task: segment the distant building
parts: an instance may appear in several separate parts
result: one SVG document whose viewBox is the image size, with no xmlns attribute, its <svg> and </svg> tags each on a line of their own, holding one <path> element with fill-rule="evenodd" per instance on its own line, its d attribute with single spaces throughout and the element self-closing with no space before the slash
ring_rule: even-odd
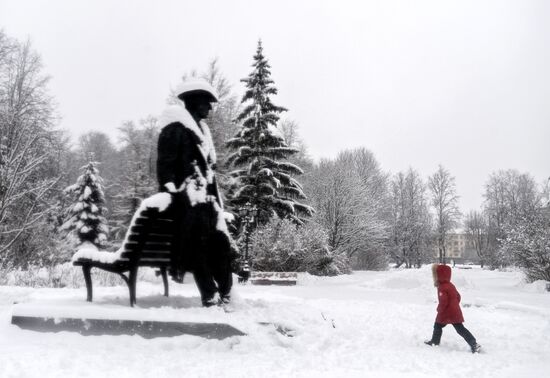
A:
<svg viewBox="0 0 550 378">
<path fill-rule="evenodd" d="M 468 235 L 463 232 L 459 231 L 457 232 L 447 234 L 446 245 L 446 259 L 447 263 L 454 261 L 455 263 L 476 262 L 479 260 L 473 245 L 468 239 Z M 437 260 L 439 257 L 439 250 L 436 244 L 434 250 L 434 256 Z"/>
</svg>

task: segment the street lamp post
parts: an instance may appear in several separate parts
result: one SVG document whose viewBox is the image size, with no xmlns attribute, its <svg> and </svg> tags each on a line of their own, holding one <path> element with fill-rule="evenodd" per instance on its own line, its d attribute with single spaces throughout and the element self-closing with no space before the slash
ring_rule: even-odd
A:
<svg viewBox="0 0 550 378">
<path fill-rule="evenodd" d="M 244 206 L 239 209 L 239 213 L 241 217 L 243 224 L 243 228 L 245 239 L 245 253 L 244 258 L 239 276 L 239 282 L 247 282 L 250 275 L 249 252 L 249 246 L 250 226 L 254 221 L 257 211 L 256 207 L 247 202 Z"/>
</svg>

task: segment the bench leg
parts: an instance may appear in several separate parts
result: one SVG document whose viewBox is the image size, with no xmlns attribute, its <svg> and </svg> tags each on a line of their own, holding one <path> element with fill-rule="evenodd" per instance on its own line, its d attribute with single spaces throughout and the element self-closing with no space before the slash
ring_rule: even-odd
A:
<svg viewBox="0 0 550 378">
<path fill-rule="evenodd" d="M 137 266 L 130 269 L 129 276 L 128 284 L 130 293 L 130 304 L 132 308 L 135 303 L 136 303 L 136 289 L 137 273 L 138 269 Z"/>
<path fill-rule="evenodd" d="M 164 296 L 168 297 L 169 295 L 169 288 L 168 284 L 167 271 L 166 267 L 161 267 L 160 272 L 161 272 L 164 288 Z"/>
<path fill-rule="evenodd" d="M 92 302 L 93 296 L 92 284 L 91 277 L 91 266 L 87 265 L 83 265 L 82 268 L 86 286 L 87 292 L 87 300 L 88 302 Z"/>
</svg>

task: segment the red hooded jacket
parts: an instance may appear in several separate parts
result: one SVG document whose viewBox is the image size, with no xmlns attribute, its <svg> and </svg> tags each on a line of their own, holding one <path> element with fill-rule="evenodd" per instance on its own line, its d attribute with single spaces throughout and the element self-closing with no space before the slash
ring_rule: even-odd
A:
<svg viewBox="0 0 550 378">
<path fill-rule="evenodd" d="M 436 323 L 447 324 L 463 323 L 464 319 L 460 307 L 460 303 L 461 297 L 454 285 L 450 282 L 451 276 L 451 268 L 446 265 L 437 265 L 436 267 L 434 279 L 436 279 L 436 283 L 438 288 L 438 299 L 439 303 L 437 309 Z"/>
</svg>

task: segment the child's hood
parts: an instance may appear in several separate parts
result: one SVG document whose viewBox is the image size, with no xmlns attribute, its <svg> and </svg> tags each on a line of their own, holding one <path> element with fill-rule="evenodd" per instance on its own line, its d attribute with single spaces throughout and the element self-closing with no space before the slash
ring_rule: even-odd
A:
<svg viewBox="0 0 550 378">
<path fill-rule="evenodd" d="M 435 286 L 438 286 L 438 284 L 443 283 L 450 282 L 451 276 L 451 270 L 450 266 L 446 265 L 438 264 L 433 264 L 432 269 L 432 270 L 434 281 Z"/>
<path fill-rule="evenodd" d="M 441 283 L 450 282 L 451 278 L 451 270 L 450 266 L 446 265 L 438 265 L 437 270 L 437 277 L 439 282 Z"/>
</svg>

